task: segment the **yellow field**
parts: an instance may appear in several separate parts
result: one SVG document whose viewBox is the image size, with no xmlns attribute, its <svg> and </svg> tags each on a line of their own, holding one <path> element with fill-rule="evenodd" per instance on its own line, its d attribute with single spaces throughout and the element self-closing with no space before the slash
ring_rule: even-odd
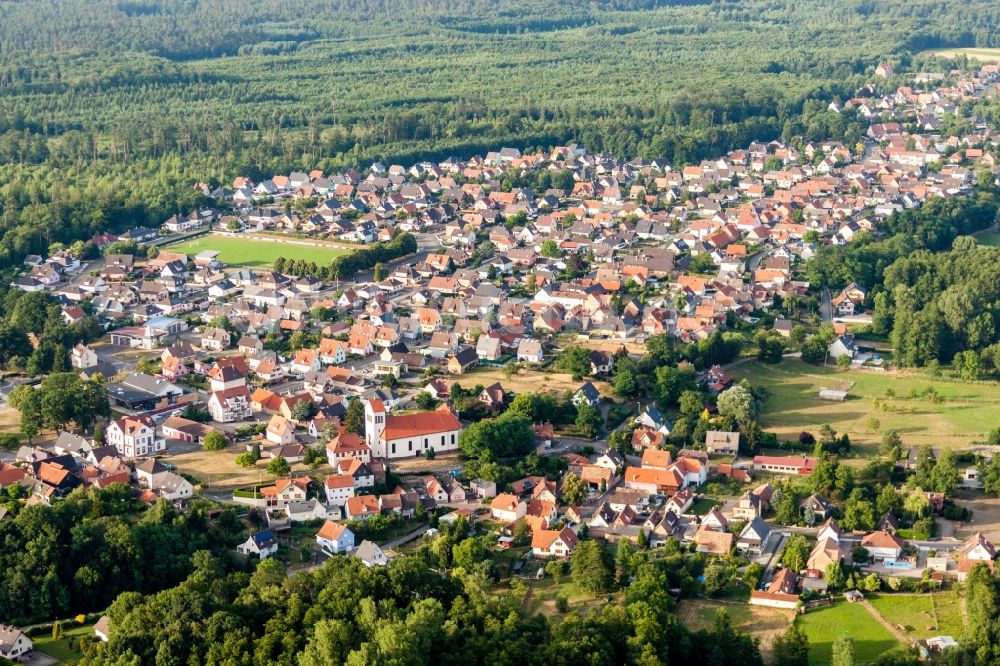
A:
<svg viewBox="0 0 1000 666">
<path fill-rule="evenodd" d="M 1000 62 L 1000 48 L 957 48 L 955 49 L 931 49 L 923 52 L 924 54 L 947 58 L 955 58 L 964 55 L 970 60 L 982 62 Z"/>
<path fill-rule="evenodd" d="M 575 381 L 570 374 L 556 371 L 540 371 L 523 367 L 516 375 L 508 378 L 503 368 L 479 367 L 463 375 L 449 376 L 445 379 L 456 381 L 468 390 L 479 383 L 486 387 L 498 381 L 505 390 L 517 393 L 560 393 L 577 390 L 587 380 Z M 611 386 L 605 381 L 590 380 L 603 396 L 612 396 Z"/>
<path fill-rule="evenodd" d="M 7 408 L 0 411 L 0 433 L 9 433 L 20 434 L 20 415 L 18 411 L 13 408 Z"/>
<path fill-rule="evenodd" d="M 206 451 L 198 450 L 165 458 L 165 462 L 174 465 L 181 471 L 197 479 L 206 490 L 215 489 L 228 489 L 260 482 L 267 482 L 275 478 L 266 468 L 268 460 L 266 458 L 259 461 L 255 467 L 243 468 L 235 463 L 236 456 L 245 451 L 243 444 L 232 444 L 222 451 Z M 293 473 L 308 472 L 323 475 L 333 473 L 332 467 L 325 464 L 313 469 L 299 463 L 291 465 Z"/>
</svg>

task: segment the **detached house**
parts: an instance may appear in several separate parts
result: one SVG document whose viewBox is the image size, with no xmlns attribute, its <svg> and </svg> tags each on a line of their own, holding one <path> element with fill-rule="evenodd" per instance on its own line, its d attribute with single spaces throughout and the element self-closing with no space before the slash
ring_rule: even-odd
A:
<svg viewBox="0 0 1000 666">
<path fill-rule="evenodd" d="M 573 395 L 572 400 L 573 404 L 578 406 L 585 404 L 593 407 L 599 404 L 601 397 L 599 392 L 592 382 L 587 381 Z"/>
<path fill-rule="evenodd" d="M 840 316 L 850 316 L 861 313 L 863 309 L 866 292 L 855 283 L 851 283 L 832 299 L 832 305 L 836 314 Z"/>
<path fill-rule="evenodd" d="M 757 556 L 761 555 L 767 549 L 772 533 L 770 527 L 759 515 L 750 521 L 743 529 L 737 540 L 737 549 L 741 552 Z"/>
<path fill-rule="evenodd" d="M 981 563 L 986 565 L 991 571 L 995 571 L 995 563 L 996 553 L 994 545 L 980 532 L 975 532 L 963 545 L 959 552 L 958 565 L 958 576 L 960 580 L 964 580 L 970 570 L 977 564 Z"/>
<path fill-rule="evenodd" d="M 355 536 L 352 531 L 345 526 L 329 520 L 327 520 L 316 534 L 316 543 L 325 551 L 333 554 L 345 552 L 354 548 Z"/>
<path fill-rule="evenodd" d="M 517 347 L 517 361 L 539 364 L 544 360 L 544 356 L 541 341 L 530 338 L 522 338 Z"/>
<path fill-rule="evenodd" d="M 18 662 L 33 649 L 33 642 L 25 633 L 16 627 L 0 624 L 0 657 L 14 662 Z"/>
<path fill-rule="evenodd" d="M 888 560 L 893 561 L 901 556 L 905 543 L 894 535 L 882 530 L 868 534 L 861 540 L 861 546 L 867 549 L 872 558 L 883 561 Z"/>
<path fill-rule="evenodd" d="M 706 434 L 706 449 L 709 454 L 716 455 L 729 455 L 734 456 L 738 454 L 738 448 L 740 436 L 740 432 L 708 431 Z"/>
<path fill-rule="evenodd" d="M 278 548 L 278 543 L 271 530 L 266 530 L 256 534 L 251 534 L 249 538 L 237 547 L 237 552 L 244 555 L 254 555 L 258 556 L 260 560 L 266 559 L 277 552 Z"/>
<path fill-rule="evenodd" d="M 511 523 L 515 522 L 526 515 L 527 509 L 526 503 L 515 496 L 510 494 L 499 494 L 492 500 L 490 505 L 492 519 L 507 523 Z"/>
<path fill-rule="evenodd" d="M 149 455 L 165 450 L 166 446 L 164 439 L 156 437 L 152 421 L 144 417 L 124 417 L 113 421 L 109 425 L 106 432 L 106 441 L 117 449 L 119 454 L 127 458 L 132 458 Z"/>
<path fill-rule="evenodd" d="M 533 533 L 531 545 L 533 556 L 537 558 L 566 558 L 570 556 L 578 541 L 577 535 L 569 527 L 565 527 L 561 530 L 537 530 Z"/>
</svg>

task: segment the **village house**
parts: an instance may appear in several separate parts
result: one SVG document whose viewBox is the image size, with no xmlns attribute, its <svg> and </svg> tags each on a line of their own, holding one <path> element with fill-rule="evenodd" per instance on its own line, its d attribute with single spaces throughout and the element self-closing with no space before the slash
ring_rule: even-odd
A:
<svg viewBox="0 0 1000 666">
<path fill-rule="evenodd" d="M 237 552 L 244 555 L 251 556 L 256 556 L 261 560 L 266 559 L 277 553 L 278 547 L 278 543 L 271 530 L 264 530 L 264 531 L 250 535 L 246 541 L 237 546 Z"/>
<path fill-rule="evenodd" d="M 0 624 L 0 658 L 15 662 L 21 662 L 33 650 L 33 643 L 30 637 L 18 628 L 8 625 Z"/>
<path fill-rule="evenodd" d="M 570 557 L 578 541 L 577 536 L 569 527 L 564 527 L 560 531 L 543 529 L 535 531 L 532 536 L 531 546 L 533 556 L 537 558 L 565 558 Z"/>
<path fill-rule="evenodd" d="M 491 501 L 490 505 L 491 515 L 493 519 L 504 523 L 513 523 L 526 515 L 527 509 L 527 505 L 525 502 L 514 495 L 508 494 L 499 494 Z"/>
<path fill-rule="evenodd" d="M 740 436 L 740 432 L 707 431 L 706 434 L 706 449 L 709 454 L 714 455 L 721 455 L 734 456 L 738 454 L 738 449 Z"/>
<path fill-rule="evenodd" d="M 344 525 L 328 520 L 327 520 L 316 534 L 316 541 L 322 550 L 331 554 L 343 553 L 353 549 L 355 541 L 355 535 Z"/>
</svg>

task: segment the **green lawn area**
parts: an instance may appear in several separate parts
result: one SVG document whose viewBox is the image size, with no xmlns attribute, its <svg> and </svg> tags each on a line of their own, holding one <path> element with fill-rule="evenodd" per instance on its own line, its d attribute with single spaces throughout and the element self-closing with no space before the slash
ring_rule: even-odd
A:
<svg viewBox="0 0 1000 666">
<path fill-rule="evenodd" d="M 806 364 L 798 359 L 787 359 L 775 366 L 753 361 L 734 367 L 731 372 L 736 380 L 748 379 L 753 386 L 766 388 L 771 393 L 763 408 L 762 423 L 766 429 L 776 432 L 780 439 L 794 439 L 802 429 L 817 433 L 822 424 L 829 424 L 839 432 L 847 432 L 853 444 L 868 444 L 869 454 L 881 439 L 881 433 L 889 429 L 897 430 L 907 445 L 962 446 L 982 437 L 996 425 L 996 415 L 1000 405 L 1000 382 L 967 383 L 912 373 L 845 371 Z M 848 389 L 850 398 L 845 402 L 827 401 L 817 398 L 821 388 Z M 926 397 L 910 397 L 911 392 L 921 393 L 931 386 L 943 400 L 936 404 Z M 877 432 L 868 432 L 867 421 L 870 416 L 875 416 L 881 424 Z M 888 410 L 876 409 L 875 398 L 889 406 Z M 896 398 L 886 398 L 889 389 L 895 392 Z"/>
<path fill-rule="evenodd" d="M 872 604 L 883 617 L 894 625 L 901 625 L 907 628 L 906 635 L 921 638 L 942 635 L 949 635 L 959 640 L 964 632 L 964 625 L 961 610 L 961 599 L 956 590 L 932 594 L 884 594 L 874 595 L 869 598 Z"/>
<path fill-rule="evenodd" d="M 205 250 L 215 250 L 220 252 L 219 260 L 229 265 L 241 265 L 253 267 L 262 267 L 271 265 L 276 258 L 281 256 L 287 259 L 313 261 L 320 265 L 328 263 L 337 256 L 350 252 L 350 250 L 332 247 L 318 247 L 272 241 L 214 235 L 205 235 L 192 240 L 171 245 L 165 248 L 170 251 L 186 253 L 192 257 Z"/>
<path fill-rule="evenodd" d="M 80 637 L 93 638 L 93 625 L 91 624 L 81 626 L 67 622 L 64 626 L 62 639 L 52 640 L 51 634 L 33 638 L 34 648 L 38 651 L 57 659 L 62 663 L 71 664 L 77 663 L 84 655 L 76 649 Z"/>
<path fill-rule="evenodd" d="M 1000 232 L 994 232 L 984 232 L 976 235 L 977 240 L 981 245 L 994 246 L 1000 246 Z"/>
<path fill-rule="evenodd" d="M 719 500 L 711 498 L 700 498 L 695 501 L 688 510 L 688 513 L 695 515 L 706 515 L 713 507 L 722 504 Z"/>
<path fill-rule="evenodd" d="M 832 643 L 844 633 L 852 636 L 855 642 L 856 657 L 859 664 L 872 661 L 884 652 L 898 647 L 899 643 L 862 605 L 843 602 L 839 602 L 834 605 L 817 608 L 797 617 L 796 621 L 808 636 L 810 642 L 809 653 L 809 664 L 829 664 L 831 660 Z"/>
<path fill-rule="evenodd" d="M 531 587 L 531 597 L 525 609 L 531 615 L 540 613 L 546 616 L 552 617 L 560 614 L 556 604 L 556 597 L 560 595 L 567 597 L 569 611 L 585 615 L 593 610 L 598 609 L 606 603 L 607 595 L 594 595 L 580 587 L 568 574 L 561 576 L 558 581 L 547 574 L 542 580 L 523 581 Z M 620 601 L 621 593 L 612 593 L 613 599 Z"/>
</svg>

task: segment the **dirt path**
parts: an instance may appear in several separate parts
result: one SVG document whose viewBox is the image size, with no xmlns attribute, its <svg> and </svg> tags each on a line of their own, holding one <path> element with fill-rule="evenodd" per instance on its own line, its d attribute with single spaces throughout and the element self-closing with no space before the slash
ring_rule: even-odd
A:
<svg viewBox="0 0 1000 666">
<path fill-rule="evenodd" d="M 881 615 L 876 610 L 867 599 L 860 602 L 873 617 L 879 622 L 903 645 L 907 645 L 911 642 L 907 637 Z"/>
<path fill-rule="evenodd" d="M 521 610 L 525 612 L 530 608 L 531 601 L 533 597 L 534 585 L 532 582 L 529 582 L 527 586 L 527 591 L 522 601 L 521 606 Z"/>
</svg>

